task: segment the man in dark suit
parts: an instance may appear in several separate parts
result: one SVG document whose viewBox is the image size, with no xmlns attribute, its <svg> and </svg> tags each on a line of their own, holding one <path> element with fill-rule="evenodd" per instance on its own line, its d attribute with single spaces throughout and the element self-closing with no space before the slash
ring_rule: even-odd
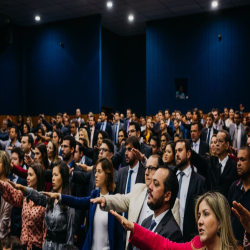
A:
<svg viewBox="0 0 250 250">
<path fill-rule="evenodd" d="M 117 111 L 114 116 L 115 120 L 116 123 L 112 126 L 112 141 L 115 146 L 118 142 L 118 138 L 119 130 L 123 128 L 124 126 L 124 124 L 120 122 L 120 112 Z"/>
<path fill-rule="evenodd" d="M 218 130 L 213 127 L 214 118 L 212 112 L 209 112 L 207 116 L 207 121 L 206 119 L 207 124 L 207 128 L 203 128 L 201 133 L 201 137 L 200 137 L 202 141 L 206 142 L 209 146 L 210 145 L 212 136 L 213 134 L 217 134 L 218 132 Z"/>
<path fill-rule="evenodd" d="M 231 138 L 228 132 L 224 130 L 218 131 L 217 137 L 216 152 L 218 157 L 214 156 L 210 156 L 210 157 L 206 159 L 197 154 L 193 150 L 192 153 L 191 162 L 207 180 L 207 186 L 208 190 L 212 190 L 217 191 L 224 195 L 226 197 L 228 197 L 229 189 L 232 183 L 239 178 L 237 172 L 237 166 L 236 161 L 233 161 L 228 155 L 228 150 L 230 146 Z"/>
<path fill-rule="evenodd" d="M 101 123 L 99 123 L 96 125 L 96 129 L 99 130 L 101 130 L 107 132 L 109 136 L 109 139 L 112 139 L 112 134 L 111 125 L 108 123 L 107 118 L 107 114 L 105 110 L 102 110 L 101 113 L 100 117 L 101 119 Z"/>
<path fill-rule="evenodd" d="M 197 234 L 197 227 L 196 223 L 194 210 L 195 206 L 195 200 L 198 196 L 202 195 L 205 191 L 205 178 L 198 174 L 192 169 L 190 164 L 191 152 L 191 147 L 188 141 L 184 140 L 177 140 L 175 149 L 176 153 L 175 159 L 176 161 L 176 167 L 175 169 L 179 184 L 179 189 L 177 197 L 179 198 L 180 202 L 180 219 L 181 221 L 180 226 L 183 234 L 183 238 L 184 242 L 190 241 L 193 237 L 193 236 Z"/>
<path fill-rule="evenodd" d="M 89 147 L 94 148 L 95 145 L 96 147 L 97 141 L 97 136 L 98 138 L 99 129 L 98 131 L 95 127 L 95 117 L 92 115 L 90 115 L 89 118 L 89 126 L 87 130 L 88 132 L 89 140 L 90 144 Z"/>
<path fill-rule="evenodd" d="M 173 208 L 177 195 L 179 187 L 178 182 L 176 175 L 172 169 L 161 167 L 154 173 L 152 181 L 148 189 L 148 199 L 147 203 L 150 209 L 154 211 L 154 214 L 148 217 L 142 222 L 142 226 L 149 230 L 166 238 L 167 238 L 171 241 L 178 242 L 182 242 L 182 234 L 179 226 L 173 216 L 171 209 Z"/>
<path fill-rule="evenodd" d="M 126 131 L 127 133 L 128 131 L 130 122 L 132 122 L 132 111 L 129 107 L 126 112 L 126 117 L 123 122 L 124 124 L 124 128 Z M 122 123 L 122 120 L 121 121 Z"/>
<path fill-rule="evenodd" d="M 155 131 L 159 131 L 160 129 L 160 122 L 163 118 L 164 120 L 164 115 L 162 110 L 159 110 L 158 113 L 158 118 L 155 124 L 154 125 L 154 129 Z"/>
<path fill-rule="evenodd" d="M 171 110 L 167 109 L 165 111 L 165 121 L 168 127 L 171 127 L 169 128 L 174 129 L 174 124 L 172 120 L 169 118 L 171 118 L 170 111 Z"/>
<path fill-rule="evenodd" d="M 201 128 L 198 123 L 199 122 L 195 122 L 191 124 L 191 137 L 192 143 L 191 141 L 191 146 L 195 152 L 199 154 L 200 155 L 206 155 L 204 154 L 209 153 L 209 145 L 205 142 L 201 140 L 200 139 L 201 132 Z"/>
<path fill-rule="evenodd" d="M 22 150 L 24 154 L 28 154 L 33 160 L 34 158 L 34 154 L 31 149 L 33 148 L 34 142 L 33 137 L 30 135 L 24 135 L 23 137 L 22 135 L 21 142 L 21 150 Z"/>
<path fill-rule="evenodd" d="M 131 122 L 129 126 L 129 128 L 128 137 L 135 136 L 138 138 L 140 145 L 139 150 L 138 150 L 136 155 L 137 155 L 139 161 L 144 165 L 146 164 L 146 159 L 148 159 L 152 153 L 152 148 L 144 143 L 140 143 L 141 134 L 140 125 L 136 122 Z M 123 144 L 121 150 L 116 153 L 112 159 L 112 160 L 114 167 L 121 165 L 123 167 L 127 165 L 126 161 L 125 154 L 126 149 L 124 144 Z"/>
</svg>

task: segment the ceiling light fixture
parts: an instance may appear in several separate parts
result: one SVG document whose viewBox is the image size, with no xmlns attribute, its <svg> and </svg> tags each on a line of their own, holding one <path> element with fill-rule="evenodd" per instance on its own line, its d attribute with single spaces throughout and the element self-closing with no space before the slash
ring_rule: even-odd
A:
<svg viewBox="0 0 250 250">
<path fill-rule="evenodd" d="M 129 15 L 128 18 L 128 19 L 131 23 L 134 19 L 134 16 L 133 15 Z"/>
<path fill-rule="evenodd" d="M 113 4 L 110 0 L 108 3 L 107 1 L 107 6 L 108 8 L 112 8 Z"/>
<path fill-rule="evenodd" d="M 35 16 L 35 20 L 38 21 L 40 21 L 40 16 Z"/>
<path fill-rule="evenodd" d="M 217 1 L 213 1 L 212 4 L 213 9 L 214 8 L 218 6 L 218 2 Z"/>
</svg>

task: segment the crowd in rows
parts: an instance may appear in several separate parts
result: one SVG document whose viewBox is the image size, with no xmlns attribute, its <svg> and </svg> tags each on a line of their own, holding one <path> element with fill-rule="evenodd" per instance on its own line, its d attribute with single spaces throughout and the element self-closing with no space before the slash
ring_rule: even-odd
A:
<svg viewBox="0 0 250 250">
<path fill-rule="evenodd" d="M 161 110 L 153 117 L 138 117 L 130 109 L 126 109 L 126 116 L 118 112 L 111 114 L 113 119 L 109 120 L 106 111 L 102 110 L 97 121 L 91 111 L 86 121 L 82 119 L 80 109 L 76 109 L 76 117 L 71 121 L 66 113 L 59 113 L 48 122 L 41 113 L 36 126 L 33 126 L 32 118 L 28 116 L 25 122 L 20 114 L 14 122 L 8 117 L 3 120 L 0 136 L 0 230 L 1 248 L 6 249 L 111 249 L 242 249 L 243 245 L 246 249 L 250 249 L 249 237 L 250 233 L 250 199 L 249 195 L 250 181 L 250 113 L 244 117 L 243 108 L 241 104 L 239 111 L 225 108 L 222 115 L 218 109 L 213 109 L 204 117 L 203 112 L 196 108 L 183 114 L 178 109 L 171 113 L 169 109 Z"/>
</svg>

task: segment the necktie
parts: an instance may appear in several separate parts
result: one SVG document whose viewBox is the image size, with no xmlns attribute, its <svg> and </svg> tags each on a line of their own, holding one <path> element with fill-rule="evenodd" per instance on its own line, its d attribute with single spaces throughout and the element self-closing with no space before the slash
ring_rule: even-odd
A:
<svg viewBox="0 0 250 250">
<path fill-rule="evenodd" d="M 126 194 L 130 193 L 131 187 L 131 176 L 134 171 L 132 169 L 131 171 L 130 169 L 129 174 L 127 185 Z M 128 218 L 128 213 L 126 213 L 128 212 L 124 213 L 124 216 L 127 220 Z"/>
<path fill-rule="evenodd" d="M 185 173 L 181 171 L 179 174 L 180 174 L 179 185 L 179 189 L 177 197 L 178 198 L 180 199 L 180 194 L 182 182 L 182 179 L 185 174 Z"/>
<path fill-rule="evenodd" d="M 193 147 L 195 152 L 197 153 L 196 148 L 197 144 L 195 143 L 193 143 Z"/>
<path fill-rule="evenodd" d="M 116 122 L 115 131 L 115 143 L 117 143 L 117 138 L 118 140 L 117 136 L 118 124 Z"/>
<path fill-rule="evenodd" d="M 100 130 L 105 131 L 103 130 L 104 126 L 104 123 L 101 123 L 101 127 Z"/>
<path fill-rule="evenodd" d="M 237 144 L 238 134 L 238 126 L 236 126 L 235 131 L 234 144 L 234 148 L 237 148 Z"/>
<path fill-rule="evenodd" d="M 129 123 L 130 123 L 128 119 L 127 124 L 127 133 L 129 128 Z"/>
<path fill-rule="evenodd" d="M 222 174 L 222 165 L 223 164 L 219 163 L 219 173 Z"/>
<path fill-rule="evenodd" d="M 211 129 L 209 127 L 208 131 L 209 130 L 207 139 L 207 143 L 209 146 L 210 140 L 210 135 Z"/>
<path fill-rule="evenodd" d="M 156 225 L 156 224 L 155 220 L 152 220 L 150 226 L 148 230 L 152 231 L 152 230 Z"/>
</svg>

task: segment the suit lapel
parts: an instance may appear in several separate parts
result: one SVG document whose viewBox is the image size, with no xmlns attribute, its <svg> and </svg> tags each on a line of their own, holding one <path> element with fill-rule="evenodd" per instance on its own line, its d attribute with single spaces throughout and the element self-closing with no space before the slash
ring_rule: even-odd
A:
<svg viewBox="0 0 250 250">
<path fill-rule="evenodd" d="M 165 215 L 157 226 L 155 230 L 154 231 L 155 233 L 160 234 L 160 233 L 163 229 L 165 225 L 169 220 L 171 218 L 172 214 L 171 210 L 169 210 L 166 215 Z"/>
<path fill-rule="evenodd" d="M 122 180 L 122 190 L 124 193 L 125 195 L 126 191 L 125 188 L 126 190 L 126 185 L 128 173 L 128 168 L 130 167 L 126 166 L 128 167 L 125 167 Z"/>
<path fill-rule="evenodd" d="M 145 221 L 144 228 L 149 229 L 153 216 L 152 214 L 151 216 L 150 216 L 146 218 L 145 217 Z"/>
<path fill-rule="evenodd" d="M 228 174 L 229 171 L 230 173 L 231 168 L 232 168 L 230 159 L 229 157 L 226 163 L 225 167 L 221 175 L 222 178 Z"/>
<path fill-rule="evenodd" d="M 139 164 L 138 173 L 137 174 L 135 183 L 144 183 L 145 173 L 143 170 L 143 166 L 140 162 Z"/>
</svg>

